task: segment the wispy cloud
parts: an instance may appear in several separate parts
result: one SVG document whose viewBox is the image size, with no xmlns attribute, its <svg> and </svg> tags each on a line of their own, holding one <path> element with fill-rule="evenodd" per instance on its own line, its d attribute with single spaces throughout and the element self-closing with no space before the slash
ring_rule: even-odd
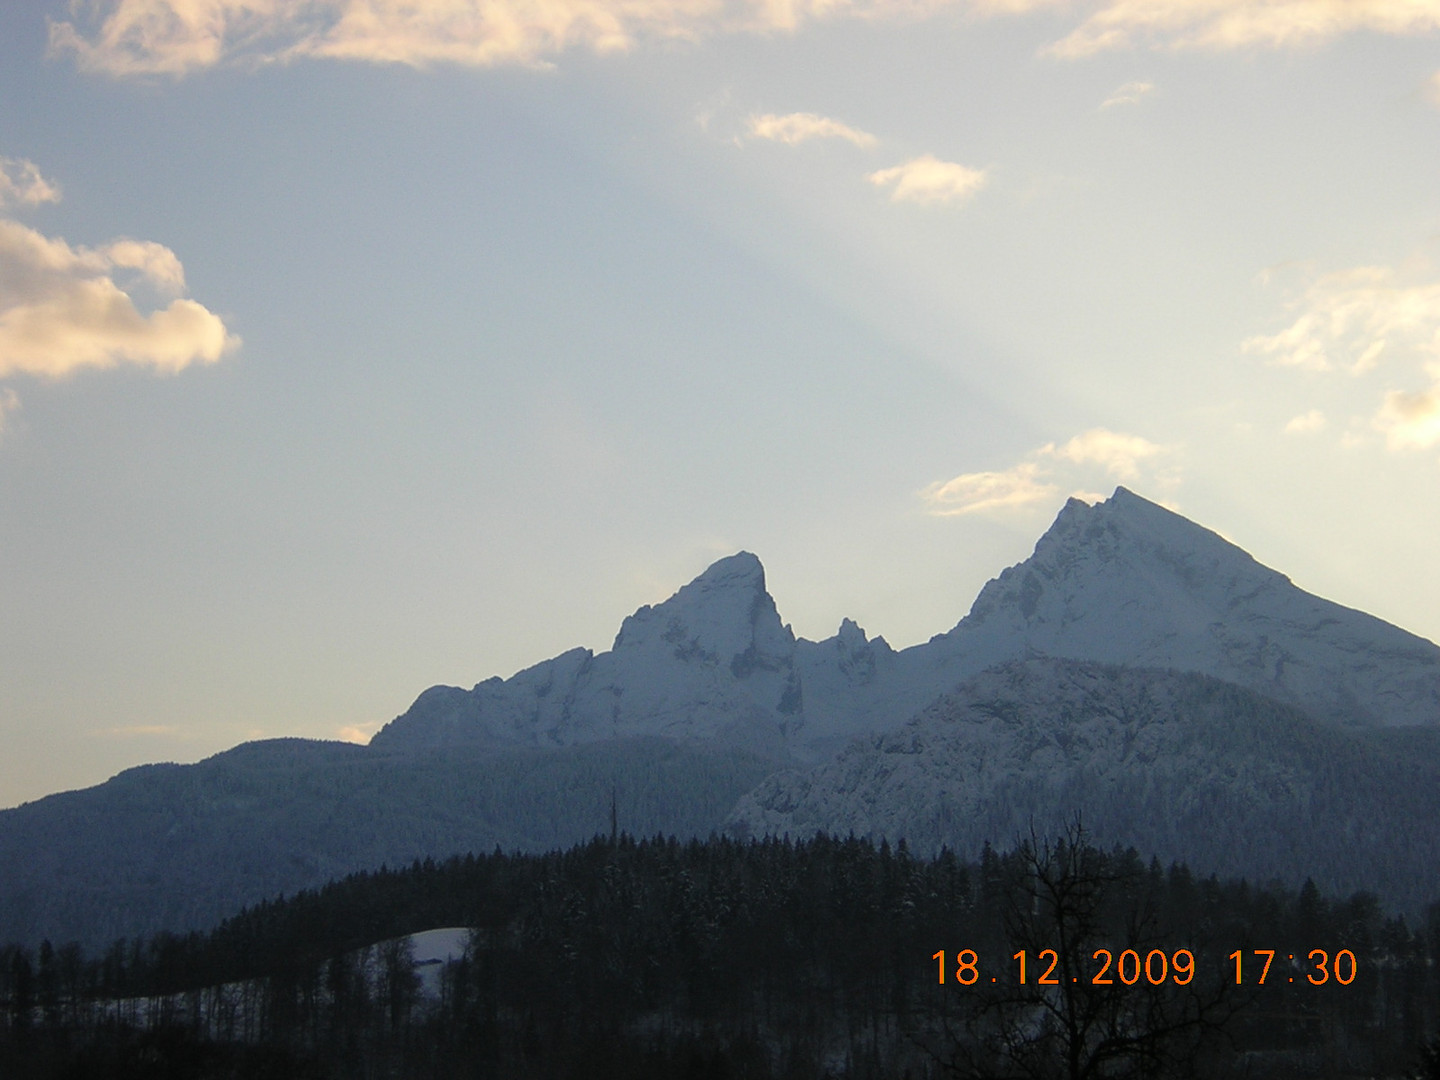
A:
<svg viewBox="0 0 1440 1080">
<path fill-rule="evenodd" d="M 965 473 L 944 482 L 932 484 L 921 492 L 932 513 L 941 516 L 954 516 L 1027 506 L 1046 501 L 1058 494 L 1059 489 L 1045 477 L 1038 463 L 1031 461 L 1020 463 L 1004 471 Z"/>
<path fill-rule="evenodd" d="M 792 113 L 783 115 L 767 114 L 749 116 L 747 125 L 750 137 L 781 142 L 791 145 L 818 138 L 840 138 L 862 148 L 872 147 L 878 142 L 874 135 L 851 127 L 837 120 L 810 113 Z"/>
<path fill-rule="evenodd" d="M 869 174 L 867 179 L 878 187 L 891 187 L 891 200 L 895 202 L 909 201 L 925 205 L 943 204 L 966 200 L 974 195 L 986 182 L 986 172 L 951 162 L 941 161 L 930 155 L 925 155 L 896 166 Z"/>
<path fill-rule="evenodd" d="M 1291 307 L 1298 312 L 1291 325 L 1275 334 L 1250 337 L 1241 346 L 1246 351 L 1269 355 L 1276 363 L 1320 371 L 1342 368 L 1359 375 L 1373 368 L 1386 350 L 1434 346 L 1440 333 L 1440 281 L 1407 283 L 1400 272 L 1388 267 L 1368 266 L 1325 275 L 1314 281 Z"/>
<path fill-rule="evenodd" d="M 337 729 L 336 733 L 339 739 L 346 742 L 363 745 L 367 745 L 380 725 L 376 723 L 345 726 Z"/>
<path fill-rule="evenodd" d="M 649 40 L 693 40 L 724 33 L 794 31 L 811 22 L 835 18 L 915 18 L 955 5 L 982 15 L 1018 14 L 1035 8 L 1061 6 L 1067 0 L 547 0 L 541 4 L 530 0 L 93 0 L 81 9 L 91 17 L 50 23 L 51 53 L 73 55 L 84 69 L 116 76 L 185 75 L 227 62 L 261 64 L 309 57 L 424 66 L 443 63 L 465 65 L 542 64 L 571 47 L 602 53 L 624 51 Z"/>
<path fill-rule="evenodd" d="M 1020 509 L 1053 501 L 1064 490 L 1093 499 L 1090 483 L 1102 476 L 1108 480 L 1135 483 L 1143 479 L 1164 487 L 1174 486 L 1176 475 L 1167 463 L 1174 449 L 1136 436 L 1098 428 L 1084 432 L 1062 444 L 1048 443 L 1027 455 L 1025 459 L 1003 471 L 964 473 L 950 480 L 930 485 L 920 493 L 933 515 L 955 516 Z"/>
<path fill-rule="evenodd" d="M 916 18 L 955 6 L 980 16 L 1016 15 L 1042 8 L 1066 10 L 1082 7 L 1070 0 L 544 0 L 93 0 L 71 6 L 82 14 L 50 25 L 51 52 L 72 54 L 83 68 L 116 76 L 184 75 L 227 62 L 258 64 L 312 57 L 422 66 L 443 63 L 468 65 L 541 64 L 572 47 L 603 53 L 626 50 L 649 40 L 697 40 L 720 33 L 795 31 L 809 23 L 834 18 Z M 1357 31 L 1418 35 L 1440 27 L 1440 0 L 1108 0 L 1049 51 L 1070 58 L 1131 46 L 1228 48 L 1302 46 Z"/>
<path fill-rule="evenodd" d="M 1312 409 L 1289 420 L 1283 428 L 1284 433 L 1290 435 L 1297 435 L 1310 434 L 1323 430 L 1327 422 L 1324 413 L 1317 409 Z"/>
<path fill-rule="evenodd" d="M 17 206 L 32 206 L 50 202 L 58 202 L 61 196 L 59 187 L 41 175 L 36 165 L 30 161 L 0 157 L 0 211 Z"/>
<path fill-rule="evenodd" d="M 1100 466 L 1110 476 L 1119 480 L 1133 482 L 1140 478 L 1142 464 L 1165 454 L 1168 448 L 1140 437 L 1097 428 L 1074 437 L 1062 445 L 1048 444 L 1036 453 L 1042 457 L 1050 457 L 1080 465 L 1091 464 Z"/>
<path fill-rule="evenodd" d="M 1291 324 L 1276 334 L 1253 337 L 1242 343 L 1244 350 L 1269 356 L 1276 363 L 1323 373 L 1343 372 L 1353 377 L 1368 376 L 1371 386 L 1382 371 L 1384 381 L 1375 391 L 1381 402 L 1369 419 L 1369 427 L 1383 433 L 1389 451 L 1426 449 L 1440 442 L 1440 282 L 1425 263 L 1413 263 L 1405 268 L 1369 266 L 1318 276 L 1291 307 L 1295 314 Z M 1323 419 L 1309 427 L 1302 423 L 1319 411 L 1293 419 L 1284 429 L 1290 433 L 1318 430 Z M 1414 384 L 1422 381 L 1430 385 L 1416 391 Z"/>
<path fill-rule="evenodd" d="M 1101 104 L 1100 109 L 1107 109 L 1122 105 L 1130 105 L 1137 104 L 1146 96 L 1153 92 L 1155 88 L 1154 83 L 1136 81 L 1127 83 L 1118 88 L 1105 100 Z"/>
<path fill-rule="evenodd" d="M 1161 47 L 1218 49 L 1304 47 L 1360 31 L 1398 35 L 1425 34 L 1440 28 L 1440 0 L 1166 0 L 1111 0 L 1048 50 L 1058 56 L 1081 57 L 1102 51 L 1144 45 Z"/>
<path fill-rule="evenodd" d="M 1386 394 L 1384 401 L 1373 421 L 1373 426 L 1385 435 L 1387 446 L 1392 451 L 1418 450 L 1431 448 L 1440 442 L 1440 368 L 1432 367 L 1431 372 L 1436 378 L 1436 384 L 1424 391 L 1392 391 Z"/>
<path fill-rule="evenodd" d="M 155 75 L 180 76 L 229 61 L 261 63 L 311 57 L 424 66 L 441 63 L 481 66 L 506 63 L 539 64 L 571 47 L 601 52 L 624 51 L 646 40 L 697 39 L 719 33 L 794 30 L 807 22 L 828 17 L 914 16 L 957 0 L 607 0 L 300 0 L 100 0 L 87 8 L 97 14 L 82 26 L 68 20 L 50 24 L 51 52 L 72 54 L 85 69 L 120 76 Z M 1004 10 L 1013 5 L 967 2 L 974 8 Z"/>
</svg>

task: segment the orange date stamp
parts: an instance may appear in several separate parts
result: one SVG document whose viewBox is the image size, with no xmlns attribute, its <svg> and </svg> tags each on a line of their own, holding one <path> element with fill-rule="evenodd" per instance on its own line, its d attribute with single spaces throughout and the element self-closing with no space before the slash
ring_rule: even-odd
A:
<svg viewBox="0 0 1440 1080">
<path fill-rule="evenodd" d="M 1096 986 L 1187 985 L 1196 977 L 1196 957 L 1191 950 L 1182 948 L 1168 952 L 1157 948 L 1142 952 L 1128 948 L 1117 953 L 1108 948 L 1095 949 L 1084 971 L 1066 971 L 1057 949 L 1044 949 L 1035 954 L 1033 967 L 1029 951 L 1020 950 L 1010 957 L 1011 965 L 1004 969 L 1006 985 L 1032 985 L 1059 986 L 1065 981 Z M 1226 959 L 1233 963 L 1234 985 L 1266 985 L 1268 978 L 1273 982 L 1350 985 L 1356 978 L 1359 964 L 1353 951 L 1345 948 L 1334 953 L 1318 948 L 1302 954 L 1285 953 L 1279 972 L 1271 973 L 1278 950 L 1254 948 L 1248 961 L 1244 950 L 1234 950 Z M 953 985 L 970 986 L 987 982 L 977 951 L 967 948 L 954 953 Z M 938 985 L 946 985 L 950 954 L 941 949 L 930 958 L 938 964 Z M 988 974 L 989 984 L 1002 983 L 1001 973 Z"/>
</svg>

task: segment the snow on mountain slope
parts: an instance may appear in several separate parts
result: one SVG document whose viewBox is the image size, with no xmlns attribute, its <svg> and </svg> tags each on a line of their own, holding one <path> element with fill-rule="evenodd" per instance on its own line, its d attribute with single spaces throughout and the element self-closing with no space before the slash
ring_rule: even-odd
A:
<svg viewBox="0 0 1440 1080">
<path fill-rule="evenodd" d="M 1344 894 L 1361 888 L 1376 892 L 1389 904 L 1415 913 L 1434 898 L 1433 868 L 1440 863 L 1440 730 L 1341 728 L 1239 687 L 1200 675 L 1036 658 L 991 668 L 940 699 L 899 730 L 855 741 L 832 760 L 813 769 L 779 771 L 740 799 L 726 826 L 734 836 L 805 835 L 821 832 L 906 840 L 916 852 L 934 852 L 943 844 L 969 858 L 988 840 L 1002 849 L 1034 830 L 1052 835 L 1079 814 L 1093 836 L 1207 872 L 1283 879 L 1294 885 L 1311 875 L 1323 889 Z"/>
<path fill-rule="evenodd" d="M 795 638 L 783 624 L 765 587 L 763 567 L 753 554 L 742 552 L 719 561 L 661 605 L 643 607 L 624 620 L 611 651 L 597 655 L 577 648 L 505 679 L 491 678 L 468 692 L 441 686 L 424 693 L 406 714 L 378 733 L 371 744 L 377 748 L 499 741 L 562 745 L 640 734 L 724 741 L 782 754 L 786 731 L 800 707 L 798 679 L 794 668 Z"/>
<path fill-rule="evenodd" d="M 947 636 L 946 647 L 969 667 L 1039 654 L 1200 672 L 1256 690 L 1332 721 L 1383 725 L 1440 724 L 1440 647 L 1366 614 L 1308 594 L 1217 535 L 1120 487 L 1111 499 L 1091 507 L 1072 498 L 1027 561 L 1005 571 L 982 590 L 969 615 Z"/>
<path fill-rule="evenodd" d="M 894 727 L 957 683 L 996 663 L 1039 655 L 1200 672 L 1259 691 L 1331 721 L 1379 726 L 1440 725 L 1440 647 L 1378 619 L 1310 595 L 1214 533 L 1119 487 L 1110 499 L 1093 506 L 1071 499 L 1027 559 L 988 583 L 955 629 L 899 653 L 846 619 L 837 635 L 820 643 L 796 639 L 777 613 L 758 559 L 745 551 L 721 560 L 662 604 L 642 608 L 625 620 L 610 652 L 575 649 L 505 679 L 492 678 L 469 690 L 433 687 L 375 737 L 372 746 L 393 748 L 492 743 L 563 745 L 644 734 L 724 742 L 775 755 L 818 761 L 857 736 Z"/>
</svg>

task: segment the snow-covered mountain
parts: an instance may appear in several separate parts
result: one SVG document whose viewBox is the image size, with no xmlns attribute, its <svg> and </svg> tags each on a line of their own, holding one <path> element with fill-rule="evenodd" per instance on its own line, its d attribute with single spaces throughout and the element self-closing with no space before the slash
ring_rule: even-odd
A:
<svg viewBox="0 0 1440 1080">
<path fill-rule="evenodd" d="M 782 751 L 786 734 L 801 707 L 794 635 L 781 621 L 765 586 L 763 567 L 753 554 L 742 552 L 719 561 L 661 605 L 643 607 L 624 620 L 611 651 L 598 654 L 576 648 L 503 680 L 492 677 L 469 691 L 438 686 L 424 692 L 407 713 L 378 732 L 371 744 L 377 748 L 418 747 L 452 744 L 513 742 L 557 746 L 645 734 L 692 740 L 714 739 Z"/>
<path fill-rule="evenodd" d="M 1440 647 L 1377 619 L 1309 595 L 1223 538 L 1123 489 L 1096 506 L 1070 500 L 1028 559 L 987 583 L 964 620 L 926 643 L 899 652 L 848 620 L 826 641 L 798 640 L 778 614 L 758 558 L 744 551 L 719 561 L 669 599 L 626 618 L 609 652 L 575 649 L 502 680 L 427 690 L 365 748 L 291 740 L 244 746 L 193 766 L 143 766 L 96 787 L 0 811 L 0 939 L 104 940 L 115 935 L 203 926 L 239 905 L 395 860 L 512 845 L 529 851 L 574 842 L 608 827 L 613 805 L 622 829 L 704 836 L 727 818 L 741 831 L 852 830 L 973 849 L 982 839 L 1008 844 L 1025 818 L 1085 807 L 1090 820 L 1149 853 L 1191 857 L 1197 866 L 1267 876 L 1297 870 L 1412 901 L 1432 887 L 1440 816 Z M 983 678 L 920 725 L 896 730 L 963 682 L 1004 663 L 1021 665 Z M 1078 675 L 1059 660 L 1124 666 L 1121 675 Z M 770 775 L 793 765 L 820 771 Z"/>
<path fill-rule="evenodd" d="M 946 638 L 946 647 L 975 671 L 1000 661 L 1041 655 L 1201 672 L 1296 705 L 1318 717 L 1348 723 L 1388 726 L 1440 725 L 1440 647 L 1376 618 L 1306 593 L 1223 538 L 1120 487 L 1111 498 L 1092 507 L 1072 498 L 1025 562 L 1008 569 L 982 589 L 969 614 Z"/>
<path fill-rule="evenodd" d="M 1026 560 L 988 583 L 958 626 L 924 644 L 898 652 L 846 619 L 835 636 L 819 643 L 795 638 L 778 614 L 758 559 L 745 551 L 721 560 L 662 604 L 642 608 L 625 620 L 610 652 L 574 649 L 505 680 L 491 678 L 471 690 L 435 686 L 375 737 L 374 746 L 392 748 L 498 743 L 565 745 L 641 734 L 724 742 L 816 762 L 858 735 L 894 728 L 955 684 L 998 662 L 1044 656 L 1198 672 L 1248 687 L 1330 721 L 1379 726 L 1440 724 L 1440 647 L 1377 619 L 1308 594 L 1214 533 L 1120 487 L 1110 499 L 1092 506 L 1072 498 Z"/>
<path fill-rule="evenodd" d="M 1371 890 L 1389 905 L 1415 913 L 1436 898 L 1435 866 L 1440 866 L 1440 729 L 1339 727 L 1242 688 L 1197 674 L 1045 658 L 1006 663 L 975 676 L 897 730 L 854 741 L 835 758 L 813 769 L 778 771 L 740 799 L 726 826 L 734 836 L 811 835 L 817 831 L 904 840 L 918 853 L 931 853 L 945 845 L 969 858 L 987 841 L 1002 849 L 1032 832 L 1054 836 L 1078 815 L 1094 838 L 1169 860 L 1181 860 L 1204 873 L 1281 879 L 1294 886 L 1308 876 L 1332 895 Z"/>
</svg>

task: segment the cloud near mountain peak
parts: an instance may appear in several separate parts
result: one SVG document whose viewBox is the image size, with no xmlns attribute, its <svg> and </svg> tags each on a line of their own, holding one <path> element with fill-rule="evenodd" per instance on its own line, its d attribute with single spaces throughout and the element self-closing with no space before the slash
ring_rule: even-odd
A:
<svg viewBox="0 0 1440 1080">
<path fill-rule="evenodd" d="M 1053 502 L 1066 486 L 1079 497 L 1095 498 L 1087 486 L 1101 481 L 1133 483 L 1143 480 L 1163 488 L 1171 487 L 1179 480 L 1173 462 L 1175 447 L 1158 444 L 1136 435 L 1094 427 L 1062 443 L 1048 443 L 1029 453 L 1025 459 L 1004 470 L 966 473 L 928 486 L 919 493 L 934 516 L 985 514 L 1031 508 Z"/>
</svg>

